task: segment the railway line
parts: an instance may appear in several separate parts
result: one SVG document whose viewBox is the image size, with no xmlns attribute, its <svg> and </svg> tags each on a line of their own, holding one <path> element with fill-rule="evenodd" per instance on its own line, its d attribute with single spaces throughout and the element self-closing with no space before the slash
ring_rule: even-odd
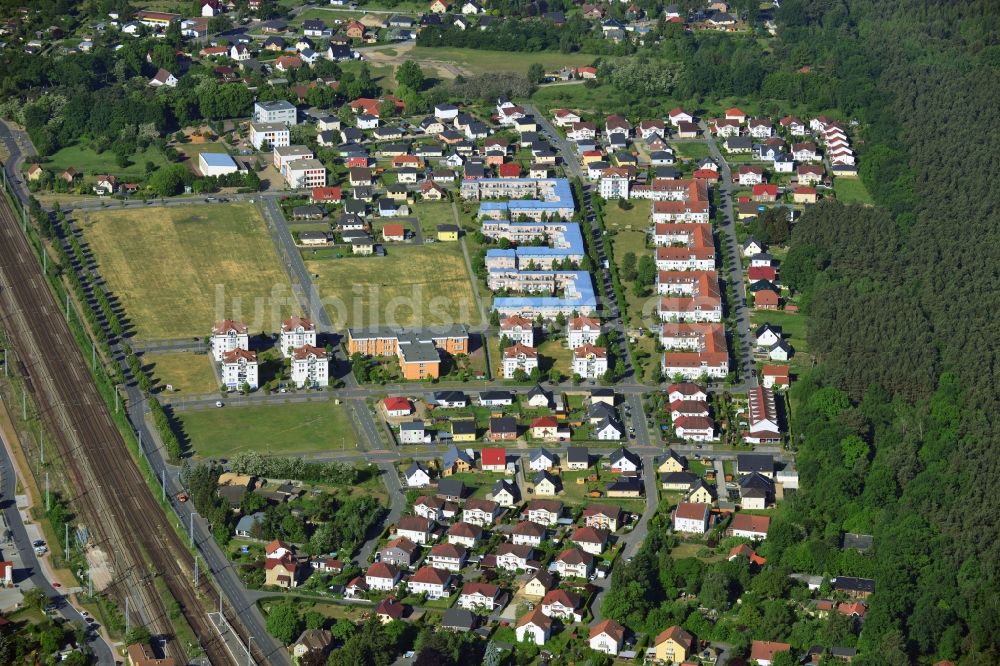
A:
<svg viewBox="0 0 1000 666">
<path fill-rule="evenodd" d="M 17 355 L 18 368 L 22 370 L 44 423 L 52 433 L 75 496 L 68 498 L 94 536 L 94 546 L 104 552 L 112 570 L 112 581 L 106 591 L 123 606 L 127 597 L 133 621 L 137 613 L 152 635 L 167 638 L 167 654 L 187 664 L 185 650 L 171 630 L 171 607 L 156 584 L 159 578 L 179 606 L 210 662 L 223 666 L 236 663 L 212 624 L 198 593 L 209 599 L 218 597 L 209 576 L 203 576 L 197 590 L 193 582 L 193 558 L 153 496 L 87 370 L 86 363 L 53 296 L 18 219 L 6 198 L 0 195 L 0 313 Z M 239 634 L 239 622 L 231 613 L 226 614 Z"/>
</svg>

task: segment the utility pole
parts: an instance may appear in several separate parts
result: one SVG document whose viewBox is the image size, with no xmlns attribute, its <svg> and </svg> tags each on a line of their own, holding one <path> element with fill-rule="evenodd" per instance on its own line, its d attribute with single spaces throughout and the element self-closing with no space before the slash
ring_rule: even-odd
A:
<svg viewBox="0 0 1000 666">
<path fill-rule="evenodd" d="M 7 350 L 5 347 L 4 352 L 4 372 L 5 378 L 10 376 L 9 375 L 9 370 L 7 360 Z"/>
<path fill-rule="evenodd" d="M 88 567 L 88 596 L 92 598 L 93 596 L 93 589 L 92 572 Z"/>
<path fill-rule="evenodd" d="M 45 465 L 44 446 L 44 433 L 41 422 L 39 422 L 39 433 L 40 455 L 40 462 L 43 467 Z"/>
<path fill-rule="evenodd" d="M 68 558 L 69 548 L 69 526 L 66 522 L 64 526 L 65 528 L 65 539 L 64 554 L 64 558 Z"/>
<path fill-rule="evenodd" d="M 65 315 L 67 320 L 71 319 L 70 318 L 70 300 L 69 293 L 67 290 L 65 301 Z"/>
<path fill-rule="evenodd" d="M 253 666 L 251 647 L 251 642 L 253 639 L 253 637 L 248 635 L 248 641 L 247 646 L 248 658 L 247 662 L 248 666 Z"/>
<path fill-rule="evenodd" d="M 126 596 L 125 601 L 125 622 L 126 634 L 128 633 L 130 626 L 130 611 L 129 598 L 130 597 Z"/>
<path fill-rule="evenodd" d="M 92 343 L 92 369 L 96 370 L 96 345 Z"/>
<path fill-rule="evenodd" d="M 194 582 L 196 588 L 199 584 L 199 558 L 196 553 L 195 558 Z"/>
<path fill-rule="evenodd" d="M 119 385 L 116 384 L 114 388 L 115 392 L 115 414 L 119 413 Z"/>
<path fill-rule="evenodd" d="M 161 481 L 162 495 L 162 499 L 165 500 L 166 498 L 165 475 L 165 467 L 161 472 Z"/>
<path fill-rule="evenodd" d="M 46 492 L 45 490 L 46 498 L 46 511 L 48 512 L 50 509 L 50 497 L 49 478 L 49 474 L 50 473 L 46 472 L 45 478 Z"/>
<path fill-rule="evenodd" d="M 25 392 L 22 392 L 22 420 L 27 421 L 26 396 L 26 386 L 25 388 Z"/>
<path fill-rule="evenodd" d="M 193 548 L 194 544 L 193 524 L 194 522 L 194 511 L 189 516 L 189 532 L 190 544 Z"/>
</svg>

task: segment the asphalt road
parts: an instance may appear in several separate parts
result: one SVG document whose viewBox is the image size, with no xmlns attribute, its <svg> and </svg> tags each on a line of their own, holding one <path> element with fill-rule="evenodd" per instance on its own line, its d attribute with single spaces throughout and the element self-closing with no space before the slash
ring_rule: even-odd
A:
<svg viewBox="0 0 1000 666">
<path fill-rule="evenodd" d="M 734 387 L 735 390 L 756 385 L 757 381 L 754 364 L 746 286 L 743 277 L 740 246 L 736 236 L 735 217 L 733 207 L 733 189 L 731 169 L 718 147 L 714 137 L 703 120 L 700 125 L 706 137 L 706 143 L 712 157 L 720 167 L 721 182 L 720 189 L 720 201 L 722 208 L 718 217 L 721 250 L 728 258 L 729 271 L 727 277 L 733 288 L 734 301 L 731 305 L 737 319 L 736 334 L 733 340 L 733 350 L 737 357 L 742 387 Z"/>
<path fill-rule="evenodd" d="M 0 451 L 0 502 L 6 523 L 13 535 L 13 543 L 18 552 L 23 568 L 14 572 L 15 585 L 23 587 L 26 580 L 43 593 L 50 602 L 56 605 L 58 614 L 73 624 L 84 627 L 89 624 L 63 593 L 52 586 L 51 582 L 44 576 L 43 569 L 34 551 L 31 539 L 28 535 L 15 501 L 17 478 L 15 468 L 8 450 L 8 443 L 4 439 Z M 88 632 L 90 637 L 87 643 L 101 665 L 115 663 L 114 652 L 98 632 Z"/>
</svg>

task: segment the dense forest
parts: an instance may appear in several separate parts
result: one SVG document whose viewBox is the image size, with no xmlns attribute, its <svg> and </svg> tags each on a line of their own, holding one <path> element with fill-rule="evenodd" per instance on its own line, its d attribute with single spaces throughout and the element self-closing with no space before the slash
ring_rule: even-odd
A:
<svg viewBox="0 0 1000 666">
<path fill-rule="evenodd" d="M 788 284 L 800 293 L 810 313 L 809 343 L 823 363 L 794 387 L 795 428 L 804 490 L 772 529 L 799 532 L 801 543 L 770 544 L 770 555 L 786 562 L 823 549 L 842 530 L 874 533 L 876 542 L 872 574 L 878 585 L 859 643 L 861 664 L 903 664 L 945 658 L 964 664 L 1000 664 L 1000 571 L 999 510 L 990 502 L 992 483 L 1000 474 L 997 312 L 1000 306 L 1000 196 L 991 181 L 1000 140 L 992 121 L 998 110 L 1000 83 L 997 4 L 990 2 L 965 3 L 867 0 L 785 0 L 778 15 L 783 32 L 776 52 L 792 66 L 809 65 L 826 79 L 831 99 L 858 121 L 862 141 L 862 176 L 878 203 L 875 208 L 829 205 L 811 209 L 795 227 L 783 273 Z"/>
</svg>

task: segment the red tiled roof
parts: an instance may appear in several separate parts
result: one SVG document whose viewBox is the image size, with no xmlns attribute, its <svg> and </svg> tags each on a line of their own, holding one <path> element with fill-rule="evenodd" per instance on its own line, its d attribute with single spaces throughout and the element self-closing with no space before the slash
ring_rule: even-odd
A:
<svg viewBox="0 0 1000 666">
<path fill-rule="evenodd" d="M 488 447 L 481 450 L 481 461 L 484 466 L 489 466 L 506 465 L 506 452 L 505 448 L 499 447 Z"/>
<path fill-rule="evenodd" d="M 739 513 L 734 516 L 730 526 L 731 529 L 735 530 L 756 532 L 765 534 L 768 532 L 770 519 L 768 516 Z"/>
<path fill-rule="evenodd" d="M 389 411 L 398 411 L 403 410 L 412 411 L 412 404 L 406 397 L 388 397 L 383 400 L 384 407 Z"/>
</svg>

